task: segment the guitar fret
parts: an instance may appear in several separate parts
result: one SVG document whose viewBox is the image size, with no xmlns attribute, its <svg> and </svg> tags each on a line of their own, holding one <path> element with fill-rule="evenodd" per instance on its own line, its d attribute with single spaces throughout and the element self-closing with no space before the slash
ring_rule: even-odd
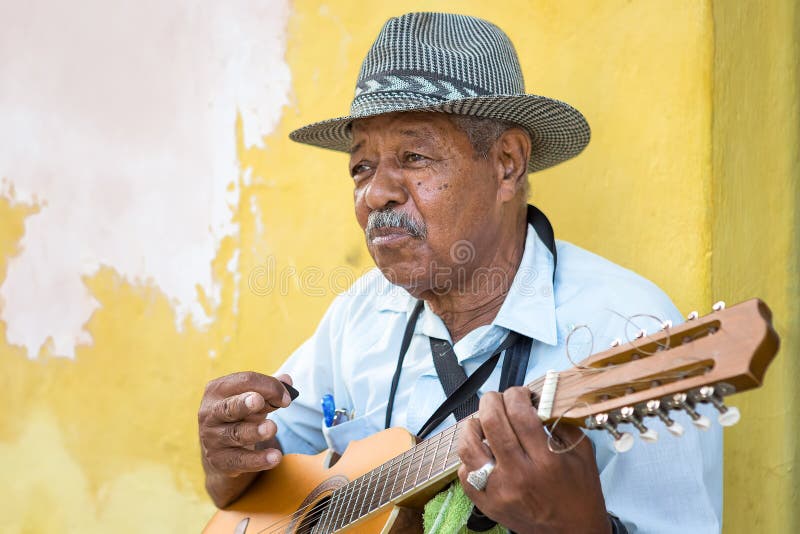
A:
<svg viewBox="0 0 800 534">
<path fill-rule="evenodd" d="M 337 519 L 334 523 L 334 530 L 341 528 L 348 523 L 347 519 L 352 513 L 351 507 L 352 505 L 352 497 L 355 486 L 354 485 L 354 481 L 352 481 L 344 487 L 344 492 L 341 499 L 342 505 L 342 510 L 338 515 Z"/>
<path fill-rule="evenodd" d="M 353 522 L 358 517 L 355 512 L 355 508 L 359 502 L 359 495 L 363 486 L 363 476 L 356 479 L 352 482 L 353 489 L 350 493 L 350 497 L 348 500 L 348 514 L 345 516 L 347 520 L 344 524 L 346 525 Z"/>
<path fill-rule="evenodd" d="M 422 447 L 418 450 L 414 450 L 414 451 L 409 460 L 408 469 L 408 475 L 412 475 L 411 472 L 414 468 L 415 464 L 417 465 L 417 474 L 412 482 L 410 476 L 406 479 L 404 484 L 402 493 L 404 493 L 409 489 L 415 487 L 417 481 L 419 469 L 419 463 L 417 459 L 417 453 L 424 450 Z M 406 487 L 406 483 L 410 484 Z"/>
<path fill-rule="evenodd" d="M 361 503 L 361 509 L 358 515 L 361 516 L 365 514 L 364 509 L 365 505 L 367 508 L 366 514 L 370 512 L 370 506 L 372 499 L 368 497 L 370 493 L 370 488 L 372 484 L 373 475 L 376 473 L 374 469 L 369 472 L 369 477 L 367 480 L 367 486 L 364 491 L 364 497 Z M 373 494 L 375 491 L 373 488 Z"/>
<path fill-rule="evenodd" d="M 452 448 L 452 446 L 455 442 L 458 434 L 460 430 L 460 424 L 453 427 L 453 431 L 451 437 L 450 442 L 448 446 L 447 452 L 444 459 L 443 466 L 443 471 L 448 467 L 450 463 L 450 459 Z M 456 456 L 457 458 L 457 451 L 455 451 Z"/>
<path fill-rule="evenodd" d="M 319 502 L 313 506 L 309 516 L 317 516 L 316 523 L 312 528 L 311 532 L 326 532 L 322 528 L 322 524 L 326 521 L 327 515 L 329 508 L 330 500 L 325 503 Z"/>
<path fill-rule="evenodd" d="M 440 432 L 437 436 L 436 443 L 433 456 L 431 457 L 428 472 L 427 479 L 430 479 L 432 477 L 433 467 L 436 457 L 438 453 L 441 442 L 441 439 L 444 432 Z"/>
<path fill-rule="evenodd" d="M 442 459 L 442 467 L 438 471 L 438 473 L 444 472 L 446 467 L 448 454 L 452 446 L 454 433 L 449 431 L 449 437 L 447 449 L 445 449 Z M 438 453 L 437 458 L 438 460 Z"/>
<path fill-rule="evenodd" d="M 405 486 L 409 475 L 411 466 L 413 462 L 409 461 L 407 465 L 406 465 L 404 469 L 405 473 L 404 475 L 403 482 L 400 487 L 399 495 L 403 494 L 405 490 Z M 411 449 L 412 454 L 411 456 L 413 460 L 413 454 L 415 449 Z M 409 453 L 404 453 L 404 462 L 406 457 Z"/>
<path fill-rule="evenodd" d="M 369 491 L 369 481 L 371 478 L 372 471 L 364 475 L 365 476 L 370 475 L 370 479 L 365 479 L 362 483 L 363 495 L 361 495 L 356 499 L 360 502 L 360 506 L 358 510 L 358 517 L 362 517 L 363 513 L 364 506 L 366 502 L 366 497 Z"/>
<path fill-rule="evenodd" d="M 378 506 L 379 507 L 389 502 L 391 499 L 388 495 L 387 497 L 386 488 L 387 488 L 389 479 L 391 476 L 392 467 L 395 461 L 395 458 L 388 463 L 387 474 L 383 478 L 384 483 L 382 488 L 380 492 Z"/>
<path fill-rule="evenodd" d="M 450 445 L 447 449 L 447 454 L 444 460 L 445 465 L 443 469 L 448 469 L 455 463 L 461 462 L 461 458 L 458 457 L 458 449 L 453 449 L 453 445 L 458 439 L 459 434 L 463 429 L 461 423 L 453 427 L 453 435 L 450 441 Z"/>
<path fill-rule="evenodd" d="M 428 444 L 427 442 L 425 447 L 422 451 L 422 456 L 419 461 L 418 463 L 417 474 L 416 474 L 414 483 L 412 486 L 412 488 L 417 486 L 419 481 L 419 477 L 421 472 L 422 467 L 424 463 L 425 452 L 427 448 Z"/>
<path fill-rule="evenodd" d="M 331 531 L 331 522 L 334 521 L 337 515 L 336 510 L 338 504 L 338 500 L 341 496 L 340 490 L 336 489 L 332 493 L 325 511 L 322 515 L 318 524 L 320 527 L 320 531 L 324 533 Z"/>
<path fill-rule="evenodd" d="M 367 496 L 369 492 L 370 484 L 373 473 L 373 470 L 359 477 L 359 490 L 355 499 L 357 507 L 354 507 L 354 515 L 351 519 L 351 522 L 355 521 L 364 515 L 364 505 L 366 504 Z"/>
<path fill-rule="evenodd" d="M 383 481 L 383 486 L 379 493 L 379 499 L 378 504 L 379 506 L 388 503 L 391 499 L 391 490 L 387 494 L 387 489 L 389 485 L 389 480 L 392 476 L 393 471 L 395 471 L 397 456 L 386 464 L 387 468 L 384 476 L 382 477 Z"/>
<path fill-rule="evenodd" d="M 393 499 L 400 494 L 394 495 L 397 490 L 397 482 L 401 469 L 402 462 L 404 458 L 406 453 L 400 454 L 400 460 L 396 467 L 395 478 L 392 484 L 392 488 L 390 494 L 390 499 Z"/>
<path fill-rule="evenodd" d="M 438 466 L 439 459 L 443 452 L 446 454 L 446 449 L 444 452 L 442 448 L 443 442 L 449 435 L 449 431 L 442 431 L 439 435 L 435 453 L 431 460 L 432 464 L 431 472 L 430 472 L 428 477 L 429 479 L 438 474 L 442 472 Z M 435 465 L 436 469 L 433 468 Z"/>
<path fill-rule="evenodd" d="M 381 481 L 381 473 L 383 473 L 383 465 L 381 465 L 376 475 L 375 480 L 375 489 L 372 490 L 372 496 L 369 501 L 369 506 L 367 506 L 367 513 L 371 512 L 380 508 L 381 503 L 379 498 L 381 497 L 378 493 L 378 487 Z M 376 496 L 379 500 L 375 501 Z"/>
<path fill-rule="evenodd" d="M 335 491 L 333 499 L 335 502 L 332 509 L 330 525 L 330 531 L 337 530 L 337 523 L 341 515 L 340 509 L 343 504 L 344 492 L 345 494 L 347 490 L 347 486 L 343 486 Z M 328 527 L 326 524 L 326 531 Z"/>
</svg>

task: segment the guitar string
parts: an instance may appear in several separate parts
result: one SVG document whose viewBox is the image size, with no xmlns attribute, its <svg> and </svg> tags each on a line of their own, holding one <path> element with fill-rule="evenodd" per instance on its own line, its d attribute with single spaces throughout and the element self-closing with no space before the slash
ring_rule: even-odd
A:
<svg viewBox="0 0 800 534">
<path fill-rule="evenodd" d="M 433 439 L 437 437 L 437 447 L 429 466 L 428 478 L 430 478 L 437 455 L 439 446 L 444 435 L 451 431 L 451 447 L 459 426 L 457 424 L 422 442 L 413 448 L 385 463 L 380 466 L 381 472 L 383 467 L 388 465 L 387 470 L 388 477 L 391 477 L 393 468 L 396 467 L 394 471 L 395 479 L 390 496 L 386 502 L 381 501 L 384 495 L 387 482 L 384 482 L 384 490 L 381 491 L 381 498 L 376 503 L 375 499 L 377 495 L 377 486 L 373 489 L 372 494 L 366 514 L 362 513 L 366 501 L 362 502 L 361 508 L 359 514 L 356 518 L 361 517 L 390 502 L 394 497 L 394 492 L 398 489 L 396 486 L 396 481 L 406 459 L 408 459 L 408 467 L 411 467 L 417 459 L 415 454 L 419 451 L 421 443 L 425 443 L 425 447 L 421 448 L 421 455 L 420 462 L 414 484 L 412 484 L 412 488 L 418 483 L 419 475 L 424 464 L 424 459 Z M 365 497 L 370 488 L 371 480 L 375 470 L 372 470 L 367 473 L 331 493 L 331 499 L 323 503 L 319 500 L 315 505 L 310 505 L 294 513 L 288 519 L 289 523 L 307 512 L 306 511 L 310 506 L 312 510 L 309 516 L 320 516 L 329 510 L 329 506 L 339 491 L 347 488 L 353 486 L 348 499 L 347 506 L 353 501 L 353 490 L 357 491 L 356 495 L 360 494 L 365 481 L 365 477 L 369 474 L 370 480 L 366 482 Z M 582 374 L 602 372 L 626 363 L 612 365 L 601 368 L 594 368 L 582 366 L 574 363 L 569 353 L 568 344 L 569 337 L 568 335 L 566 351 L 568 359 L 577 373 L 569 374 L 563 377 L 565 381 L 572 382 L 580 378 Z M 665 336 L 666 344 L 663 344 L 647 335 L 648 340 L 657 344 L 660 350 L 669 350 L 671 342 L 671 336 L 669 331 L 669 327 L 663 329 Z M 631 384 L 638 385 L 644 385 L 649 384 L 653 381 L 645 378 L 637 381 L 631 382 L 626 386 L 619 386 L 611 392 L 620 392 L 623 397 L 626 393 Z M 653 315 L 645 314 L 638 314 L 627 317 L 611 310 L 614 313 L 621 316 L 630 324 L 637 326 L 632 320 L 637 317 L 648 317 L 661 322 L 661 319 Z M 528 385 L 529 389 L 534 390 L 539 388 L 543 382 L 543 378 L 540 378 Z M 628 336 L 627 343 L 633 346 L 648 355 L 652 355 L 656 352 L 650 353 L 643 350 L 641 345 L 637 346 Z M 675 371 L 672 375 L 668 375 L 668 378 L 674 378 L 678 379 L 685 378 L 685 373 Z M 445 453 L 442 472 L 448 468 L 449 451 L 450 449 L 448 446 L 448 452 Z M 563 416 L 579 404 L 575 403 L 559 417 L 555 424 L 557 425 Z M 692 340 L 708 335 L 704 331 L 688 338 Z M 405 484 L 407 479 L 404 479 L 400 494 L 397 495 L 398 497 L 405 493 Z M 338 528 L 343 528 L 353 521 L 351 511 L 350 515 L 351 519 L 349 523 L 343 524 Z M 278 526 L 274 524 L 259 532 L 263 532 L 272 526 Z M 580 327 L 585 327 L 591 331 L 586 325 L 580 325 Z M 694 360 L 702 362 L 702 358 Z M 577 330 L 574 328 L 570 335 Z M 285 521 L 278 520 L 279 524 Z M 570 449 L 577 445 L 576 442 Z M 593 335 L 592 337 L 592 349 L 593 347 Z M 413 453 L 409 456 L 408 451 Z M 378 507 L 372 507 L 376 504 Z"/>
<path fill-rule="evenodd" d="M 610 309 L 608 311 L 621 317 L 626 321 L 625 335 L 627 344 L 637 349 L 644 354 L 651 356 L 660 351 L 670 349 L 671 341 L 670 326 L 663 326 L 662 331 L 666 340 L 666 344 L 662 344 L 659 340 L 655 339 L 649 334 L 646 333 L 642 339 L 646 338 L 649 342 L 654 343 L 659 347 L 656 351 L 649 352 L 642 349 L 646 343 L 636 346 L 635 339 L 631 339 L 626 326 L 632 325 L 640 331 L 645 331 L 634 322 L 634 319 L 642 317 L 653 319 L 661 325 L 665 325 L 665 321 L 657 316 L 649 314 L 635 314 L 630 316 L 626 316 Z M 598 368 L 588 367 L 574 361 L 570 352 L 570 342 L 573 335 L 577 332 L 583 329 L 587 330 L 591 340 L 587 358 L 581 361 L 589 358 L 594 352 L 594 337 L 592 329 L 587 325 L 581 324 L 572 328 L 565 341 L 565 353 L 569 362 L 575 370 L 594 371 Z M 606 366 L 608 368 L 622 364 L 613 364 Z"/>
<path fill-rule="evenodd" d="M 614 310 L 609 310 L 608 311 L 622 318 L 626 321 L 625 334 L 627 343 L 635 347 L 645 354 L 651 356 L 662 350 L 669 350 L 671 346 L 670 324 L 659 317 L 651 314 L 642 313 L 626 316 Z M 662 328 L 659 332 L 664 332 L 666 344 L 663 344 L 646 332 L 633 321 L 636 318 L 647 318 L 652 319 L 658 323 Z M 647 343 L 637 346 L 628 334 L 628 325 L 632 325 L 641 332 L 644 331 L 644 335 L 641 339 L 647 339 L 658 346 L 657 351 L 649 352 L 642 350 L 643 346 Z"/>
</svg>

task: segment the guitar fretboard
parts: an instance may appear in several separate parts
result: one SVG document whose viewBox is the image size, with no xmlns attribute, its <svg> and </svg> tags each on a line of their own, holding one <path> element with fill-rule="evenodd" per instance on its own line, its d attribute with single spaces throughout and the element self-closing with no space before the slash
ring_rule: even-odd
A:
<svg viewBox="0 0 800 534">
<path fill-rule="evenodd" d="M 456 451 L 459 429 L 464 426 L 463 421 L 421 442 L 409 450 L 334 491 L 313 532 L 333 532 L 384 506 L 423 485 L 429 481 L 456 468 L 461 463 Z"/>
</svg>

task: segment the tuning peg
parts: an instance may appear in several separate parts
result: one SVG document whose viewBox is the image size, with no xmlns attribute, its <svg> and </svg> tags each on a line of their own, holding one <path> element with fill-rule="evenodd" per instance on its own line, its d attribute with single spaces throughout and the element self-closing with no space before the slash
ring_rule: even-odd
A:
<svg viewBox="0 0 800 534">
<path fill-rule="evenodd" d="M 643 423 L 642 420 L 636 412 L 634 408 L 630 406 L 620 408 L 620 416 L 621 420 L 631 423 L 639 432 L 642 440 L 649 443 L 656 442 L 658 439 L 658 433 L 652 429 L 648 429 Z"/>
<path fill-rule="evenodd" d="M 673 436 L 677 437 L 681 437 L 685 431 L 682 425 L 675 421 L 670 419 L 672 422 L 671 424 L 667 425 L 667 429 Z"/>
<path fill-rule="evenodd" d="M 705 416 L 698 413 L 694 408 L 693 402 L 688 397 L 685 393 L 678 393 L 673 396 L 670 403 L 677 408 L 685 411 L 691 418 L 693 423 L 698 429 L 705 430 L 709 429 L 711 424 L 710 420 Z"/>
<path fill-rule="evenodd" d="M 687 315 L 687 321 L 690 321 L 695 320 L 699 318 L 699 314 L 697 311 L 693 311 Z"/>
<path fill-rule="evenodd" d="M 662 408 L 659 400 L 654 399 L 646 402 L 646 411 L 647 415 L 656 416 L 663 422 L 669 432 L 676 437 L 682 436 L 684 432 L 684 427 L 669 417 L 668 412 Z"/>
<path fill-rule="evenodd" d="M 673 327 L 673 323 L 671 320 L 667 319 L 668 320 L 663 321 L 660 326 L 661 326 L 661 330 L 667 330 Z"/>
<path fill-rule="evenodd" d="M 621 341 L 619 338 L 615 338 L 610 344 L 610 348 L 613 348 L 617 347 L 621 345 Z"/>
<path fill-rule="evenodd" d="M 726 305 L 724 301 L 718 301 L 712 306 L 712 310 L 716 312 L 721 311 L 725 309 Z"/>
<path fill-rule="evenodd" d="M 704 415 L 698 414 L 698 418 L 692 417 L 692 422 L 694 426 L 703 431 L 708 430 L 711 426 L 711 422 L 709 418 Z"/>
<path fill-rule="evenodd" d="M 636 339 L 640 339 L 646 336 L 646 330 L 642 329 L 641 329 L 636 333 L 635 338 Z"/>
<path fill-rule="evenodd" d="M 633 446 L 634 442 L 634 438 L 630 433 L 626 432 L 617 433 L 618 437 L 615 437 L 614 446 L 615 450 L 619 453 L 624 453 L 629 451 Z"/>
<path fill-rule="evenodd" d="M 609 419 L 609 415 L 606 413 L 599 413 L 594 416 L 593 425 L 594 428 L 602 428 L 608 431 L 614 440 L 614 448 L 617 452 L 622 453 L 629 451 L 632 447 L 634 442 L 633 436 L 627 432 L 619 432 L 616 427 L 616 424 Z"/>
<path fill-rule="evenodd" d="M 722 427 L 727 427 L 732 426 L 738 423 L 741 417 L 740 410 L 736 407 L 728 407 L 723 405 L 721 406 L 727 410 L 721 412 L 718 417 L 718 421 Z"/>
<path fill-rule="evenodd" d="M 714 387 L 710 386 L 702 386 L 697 393 L 698 400 L 711 403 L 719 412 L 718 421 L 721 425 L 727 427 L 732 426 L 739 422 L 741 416 L 739 408 L 726 406 L 722 401 L 720 396 L 716 392 Z"/>
</svg>

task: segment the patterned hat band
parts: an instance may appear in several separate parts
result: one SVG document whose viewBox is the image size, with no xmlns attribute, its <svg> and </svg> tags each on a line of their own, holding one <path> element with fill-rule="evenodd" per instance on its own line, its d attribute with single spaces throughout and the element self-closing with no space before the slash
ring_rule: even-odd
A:
<svg viewBox="0 0 800 534">
<path fill-rule="evenodd" d="M 481 96 L 490 96 L 492 92 L 476 86 L 470 86 L 461 80 L 434 75 L 423 72 L 395 72 L 380 73 L 358 81 L 355 92 L 355 100 L 361 95 L 380 92 L 397 92 L 412 93 L 432 97 L 438 97 L 442 100 L 450 100 Z"/>
<path fill-rule="evenodd" d="M 291 140 L 347 153 L 351 145 L 350 125 L 353 120 L 389 113 L 412 111 L 452 113 L 499 119 L 517 124 L 528 131 L 532 140 L 532 154 L 527 168 L 533 172 L 555 165 L 580 153 L 589 142 L 590 129 L 583 115 L 573 107 L 554 99 L 525 93 L 523 77 L 516 52 L 508 37 L 499 28 L 484 20 L 462 15 L 435 13 L 412 13 L 388 20 L 368 53 L 362 65 L 349 115 L 314 123 L 294 131 L 290 135 Z"/>
</svg>

